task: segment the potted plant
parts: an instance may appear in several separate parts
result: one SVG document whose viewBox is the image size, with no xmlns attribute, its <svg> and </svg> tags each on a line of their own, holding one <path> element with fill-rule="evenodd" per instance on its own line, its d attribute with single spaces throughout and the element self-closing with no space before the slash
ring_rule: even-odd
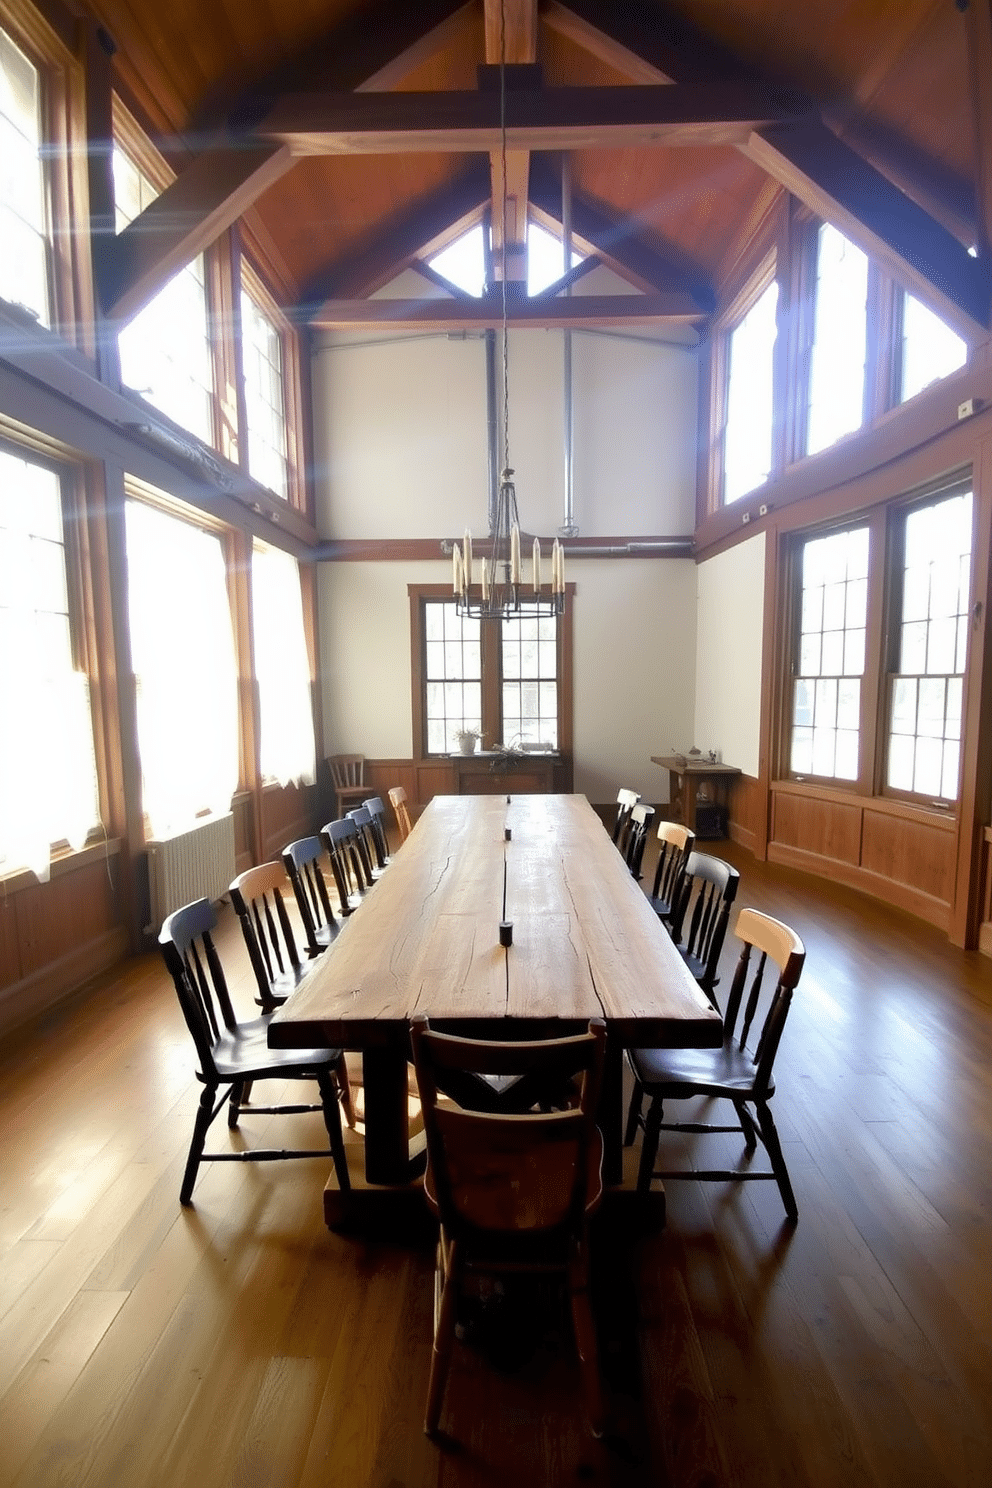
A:
<svg viewBox="0 0 992 1488">
<path fill-rule="evenodd" d="M 458 742 L 461 752 L 466 755 L 474 753 L 478 743 L 482 737 L 481 731 L 473 728 L 464 728 L 457 731 L 455 736 Z"/>
</svg>

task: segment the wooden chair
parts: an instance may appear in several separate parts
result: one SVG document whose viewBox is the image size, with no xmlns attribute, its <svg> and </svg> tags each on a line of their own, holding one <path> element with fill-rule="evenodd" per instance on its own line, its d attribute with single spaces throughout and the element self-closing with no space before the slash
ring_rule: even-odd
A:
<svg viewBox="0 0 992 1488">
<path fill-rule="evenodd" d="M 365 800 L 362 804 L 369 812 L 371 820 L 371 828 L 375 846 L 376 859 L 379 867 L 384 868 L 390 861 L 385 807 L 381 797 L 375 796 Z"/>
<path fill-rule="evenodd" d="M 368 787 L 365 781 L 365 759 L 363 755 L 351 754 L 341 754 L 328 757 L 328 763 L 336 796 L 336 808 L 338 818 L 344 817 L 351 807 L 361 804 L 367 793 Z"/>
<path fill-rule="evenodd" d="M 358 844 L 358 830 L 355 822 L 348 817 L 327 824 L 321 829 L 320 838 L 329 856 L 337 890 L 341 914 L 347 918 L 354 910 L 372 879 L 366 877 Z"/>
<path fill-rule="evenodd" d="M 639 793 L 622 787 L 617 793 L 617 810 L 612 835 L 613 842 L 620 847 L 622 852 L 631 812 L 640 799 Z"/>
<path fill-rule="evenodd" d="M 567 1278 L 588 1413 L 594 1434 L 602 1435 L 603 1413 L 594 1324 L 589 1300 L 588 1219 L 601 1202 L 602 1140 L 594 1122 L 605 1046 L 605 1025 L 597 1019 L 580 1036 L 539 1042 L 505 1043 L 461 1039 L 433 1031 L 423 1015 L 410 1028 L 427 1144 L 426 1199 L 441 1222 L 435 1286 L 435 1331 L 424 1431 L 433 1435 L 438 1427 L 455 1331 L 456 1307 L 466 1278 L 473 1273 L 551 1272 Z M 439 1091 L 451 1076 L 467 1072 L 493 1076 L 537 1073 L 558 1082 L 577 1075 L 581 1078 L 579 1099 L 571 1109 L 508 1116 L 474 1111 L 439 1100 Z"/>
<path fill-rule="evenodd" d="M 288 844 L 282 854 L 282 861 L 293 888 L 307 940 L 308 955 L 313 958 L 319 955 L 331 945 L 342 928 L 333 912 L 321 864 L 325 851 L 325 846 L 320 836 L 313 835 Z"/>
<path fill-rule="evenodd" d="M 401 844 L 409 836 L 412 829 L 412 824 L 409 814 L 407 803 L 407 794 L 403 786 L 399 786 L 389 789 L 388 796 L 395 815 L 400 836 Z"/>
<path fill-rule="evenodd" d="M 640 880 L 643 858 L 649 827 L 654 815 L 654 808 L 639 802 L 631 809 L 626 836 L 624 855 L 628 868 L 635 879 Z"/>
<path fill-rule="evenodd" d="M 694 833 L 680 823 L 661 821 L 657 830 L 659 854 L 649 903 L 670 930 L 672 920 L 678 909 L 686 862 L 695 842 Z"/>
<path fill-rule="evenodd" d="M 365 882 L 368 886 L 381 875 L 385 865 L 380 863 L 375 841 L 371 813 L 365 805 L 347 811 L 346 817 L 355 823 L 356 831 L 356 845 Z"/>
<path fill-rule="evenodd" d="M 257 1000 L 264 1013 L 269 1013 L 284 1002 L 305 978 L 307 967 L 298 952 L 284 897 L 284 892 L 292 886 L 282 861 L 273 861 L 248 870 L 237 877 L 230 886 L 231 899 L 239 920 L 258 988 Z"/>
<path fill-rule="evenodd" d="M 719 1050 L 680 1050 L 638 1049 L 629 1054 L 636 1080 L 625 1133 L 628 1146 L 639 1124 L 645 1129 L 637 1184 L 638 1194 L 647 1194 L 652 1178 L 735 1182 L 776 1180 L 788 1218 L 797 1220 L 798 1209 L 775 1124 L 768 1103 L 774 1093 L 773 1064 L 791 1002 L 806 957 L 803 942 L 788 926 L 754 909 L 741 910 L 734 933 L 743 943 L 724 1018 L 724 1042 Z M 661 1130 L 688 1132 L 742 1132 L 749 1156 L 760 1138 L 770 1159 L 771 1170 L 738 1169 L 661 1171 L 654 1168 Z M 696 1096 L 731 1101 L 738 1117 L 737 1125 L 723 1126 L 695 1122 L 663 1123 L 664 1101 L 683 1100 Z M 756 1019 L 765 965 L 770 958 L 778 974 L 753 1052 L 747 1043 Z M 747 987 L 752 951 L 758 952 L 755 973 Z M 647 1117 L 640 1117 L 643 1095 L 651 1098 Z M 737 1034 L 738 1015 L 743 1019 Z"/>
<path fill-rule="evenodd" d="M 223 971 L 212 937 L 218 919 L 209 900 L 201 899 L 168 915 L 158 938 L 198 1055 L 197 1079 L 204 1085 L 195 1122 L 180 1192 L 181 1204 L 189 1205 L 201 1161 L 259 1161 L 332 1156 L 340 1188 L 350 1189 L 338 1102 L 343 1092 L 343 1055 L 340 1049 L 273 1050 L 267 1046 L 268 1016 L 240 1022 L 234 1014 Z M 208 1129 L 224 1105 L 228 1104 L 228 1127 L 237 1128 L 240 1114 L 295 1114 L 321 1109 L 329 1141 L 329 1149 L 313 1150 L 292 1149 L 204 1152 Z M 316 1079 L 320 1095 L 320 1105 L 244 1106 L 244 1089 L 265 1079 L 309 1079 Z"/>
<path fill-rule="evenodd" d="M 738 893 L 740 875 L 736 869 L 719 859 L 703 853 L 691 852 L 686 862 L 682 890 L 672 923 L 672 934 L 681 955 L 697 982 L 714 1006 L 718 1007 L 714 989 L 719 979 L 718 968 L 732 906 Z"/>
</svg>

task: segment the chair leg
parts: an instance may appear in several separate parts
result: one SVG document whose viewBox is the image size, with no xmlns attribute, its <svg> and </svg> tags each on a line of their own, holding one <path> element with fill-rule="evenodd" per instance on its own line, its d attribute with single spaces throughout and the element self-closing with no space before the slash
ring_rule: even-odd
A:
<svg viewBox="0 0 992 1488">
<path fill-rule="evenodd" d="M 754 1123 L 743 1101 L 735 1101 L 734 1106 L 741 1124 L 741 1128 L 745 1137 L 746 1148 L 750 1153 L 755 1150 L 757 1142 L 756 1132 Z"/>
<path fill-rule="evenodd" d="M 424 1429 L 427 1436 L 433 1436 L 438 1428 L 446 1380 L 449 1368 L 455 1327 L 455 1308 L 458 1288 L 459 1254 L 457 1242 L 453 1242 L 445 1251 L 443 1240 L 438 1245 L 437 1265 L 443 1267 L 443 1286 L 433 1344 Z"/>
<path fill-rule="evenodd" d="M 324 1122 L 328 1134 L 335 1172 L 341 1190 L 347 1192 L 351 1188 L 349 1171 L 344 1147 L 337 1087 L 333 1076 L 327 1069 L 320 1069 L 316 1074 L 321 1097 Z"/>
<path fill-rule="evenodd" d="M 204 1085 L 199 1103 L 180 1192 L 180 1201 L 183 1206 L 188 1206 L 191 1202 L 192 1193 L 210 1124 L 214 1114 L 214 1103 L 217 1093 L 218 1085 Z"/>
<path fill-rule="evenodd" d="M 577 1247 L 569 1265 L 569 1286 L 572 1320 L 580 1363 L 587 1411 L 592 1433 L 597 1439 L 603 1435 L 605 1415 L 598 1361 L 598 1351 L 594 1319 L 590 1305 L 587 1248 L 585 1243 L 581 1248 Z"/>
<path fill-rule="evenodd" d="M 643 1198 L 649 1193 L 658 1145 L 663 1114 L 663 1102 L 656 1097 L 651 1100 L 645 1121 L 641 1155 L 637 1183 L 637 1194 Z"/>
<path fill-rule="evenodd" d="M 343 1052 L 335 1071 L 339 1088 L 341 1105 L 344 1110 L 348 1127 L 354 1131 L 357 1120 L 346 1062 Z"/>
<path fill-rule="evenodd" d="M 794 1221 L 798 1219 L 798 1209 L 776 1127 L 770 1110 L 765 1102 L 758 1101 L 755 1108 L 763 1140 L 771 1161 L 787 1216 Z"/>
<path fill-rule="evenodd" d="M 228 1108 L 227 1124 L 230 1129 L 236 1129 L 238 1125 L 240 1108 L 246 1101 L 251 1088 L 251 1082 L 243 1081 L 235 1081 L 231 1087 Z"/>
<path fill-rule="evenodd" d="M 627 1148 L 633 1144 L 639 1124 L 644 1091 L 641 1083 L 635 1075 L 633 1090 L 629 1107 L 623 1145 Z"/>
</svg>

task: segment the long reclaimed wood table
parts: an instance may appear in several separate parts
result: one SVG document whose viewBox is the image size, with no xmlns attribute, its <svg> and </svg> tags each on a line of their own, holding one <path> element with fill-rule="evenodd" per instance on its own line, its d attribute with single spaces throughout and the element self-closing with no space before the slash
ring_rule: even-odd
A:
<svg viewBox="0 0 992 1488">
<path fill-rule="evenodd" d="M 576 795 L 436 797 L 306 982 L 270 1020 L 269 1043 L 277 1048 L 336 1046 L 362 1051 L 365 1104 L 365 1170 L 368 1183 L 390 1185 L 407 1182 L 423 1164 L 422 1137 L 409 1137 L 407 1087 L 410 1019 L 423 1012 L 433 1023 L 481 1037 L 546 1037 L 579 1029 L 592 1017 L 603 1017 L 607 1028 L 607 1062 L 600 1122 L 604 1132 L 606 1180 L 620 1182 L 622 1150 L 621 1059 L 625 1047 L 707 1047 L 720 1045 L 723 1028 L 585 797 Z M 512 945 L 500 945 L 500 922 L 512 922 Z"/>
</svg>

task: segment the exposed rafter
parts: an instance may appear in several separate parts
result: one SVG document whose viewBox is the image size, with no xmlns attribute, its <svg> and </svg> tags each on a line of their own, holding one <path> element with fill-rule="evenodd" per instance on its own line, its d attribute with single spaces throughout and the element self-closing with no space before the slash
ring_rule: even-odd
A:
<svg viewBox="0 0 992 1488">
<path fill-rule="evenodd" d="M 101 289 L 104 313 L 110 318 L 128 319 L 153 297 L 172 275 L 242 215 L 295 162 L 278 142 L 248 140 L 225 124 L 189 166 L 117 239 L 100 245 Z M 335 30 L 322 45 L 289 68 L 281 69 L 241 98 L 237 112 L 240 124 L 264 111 L 277 91 L 299 82 L 303 65 L 311 78 L 318 67 L 324 84 L 333 91 L 391 88 L 442 44 L 454 19 L 468 9 L 463 0 L 423 0 L 416 6 L 395 6 L 391 0 L 378 0 L 377 4 Z"/>
<path fill-rule="evenodd" d="M 867 252 L 880 259 L 899 281 L 918 291 L 958 329 L 973 340 L 987 335 L 990 321 L 990 280 L 985 266 L 969 256 L 966 246 L 820 122 L 801 122 L 788 127 L 760 126 L 738 148 L 814 212 L 833 222 Z M 571 0 L 567 7 L 553 2 L 545 13 L 545 20 L 623 72 L 646 82 L 652 73 L 676 84 L 755 75 L 695 33 L 689 24 L 639 0 L 616 6 L 605 0 Z"/>
<path fill-rule="evenodd" d="M 528 149 L 508 149 L 504 152 L 500 147 L 490 151 L 490 167 L 492 187 L 491 240 L 493 271 L 501 279 L 505 270 L 507 281 L 525 281 L 527 269 L 526 249 L 528 210 L 530 154 Z M 503 63 L 508 65 L 503 81 L 509 87 L 509 69 L 527 67 L 537 61 L 537 0 L 484 0 L 484 15 L 486 62 L 496 71 L 495 88 L 500 88 L 499 71 Z"/>
</svg>

